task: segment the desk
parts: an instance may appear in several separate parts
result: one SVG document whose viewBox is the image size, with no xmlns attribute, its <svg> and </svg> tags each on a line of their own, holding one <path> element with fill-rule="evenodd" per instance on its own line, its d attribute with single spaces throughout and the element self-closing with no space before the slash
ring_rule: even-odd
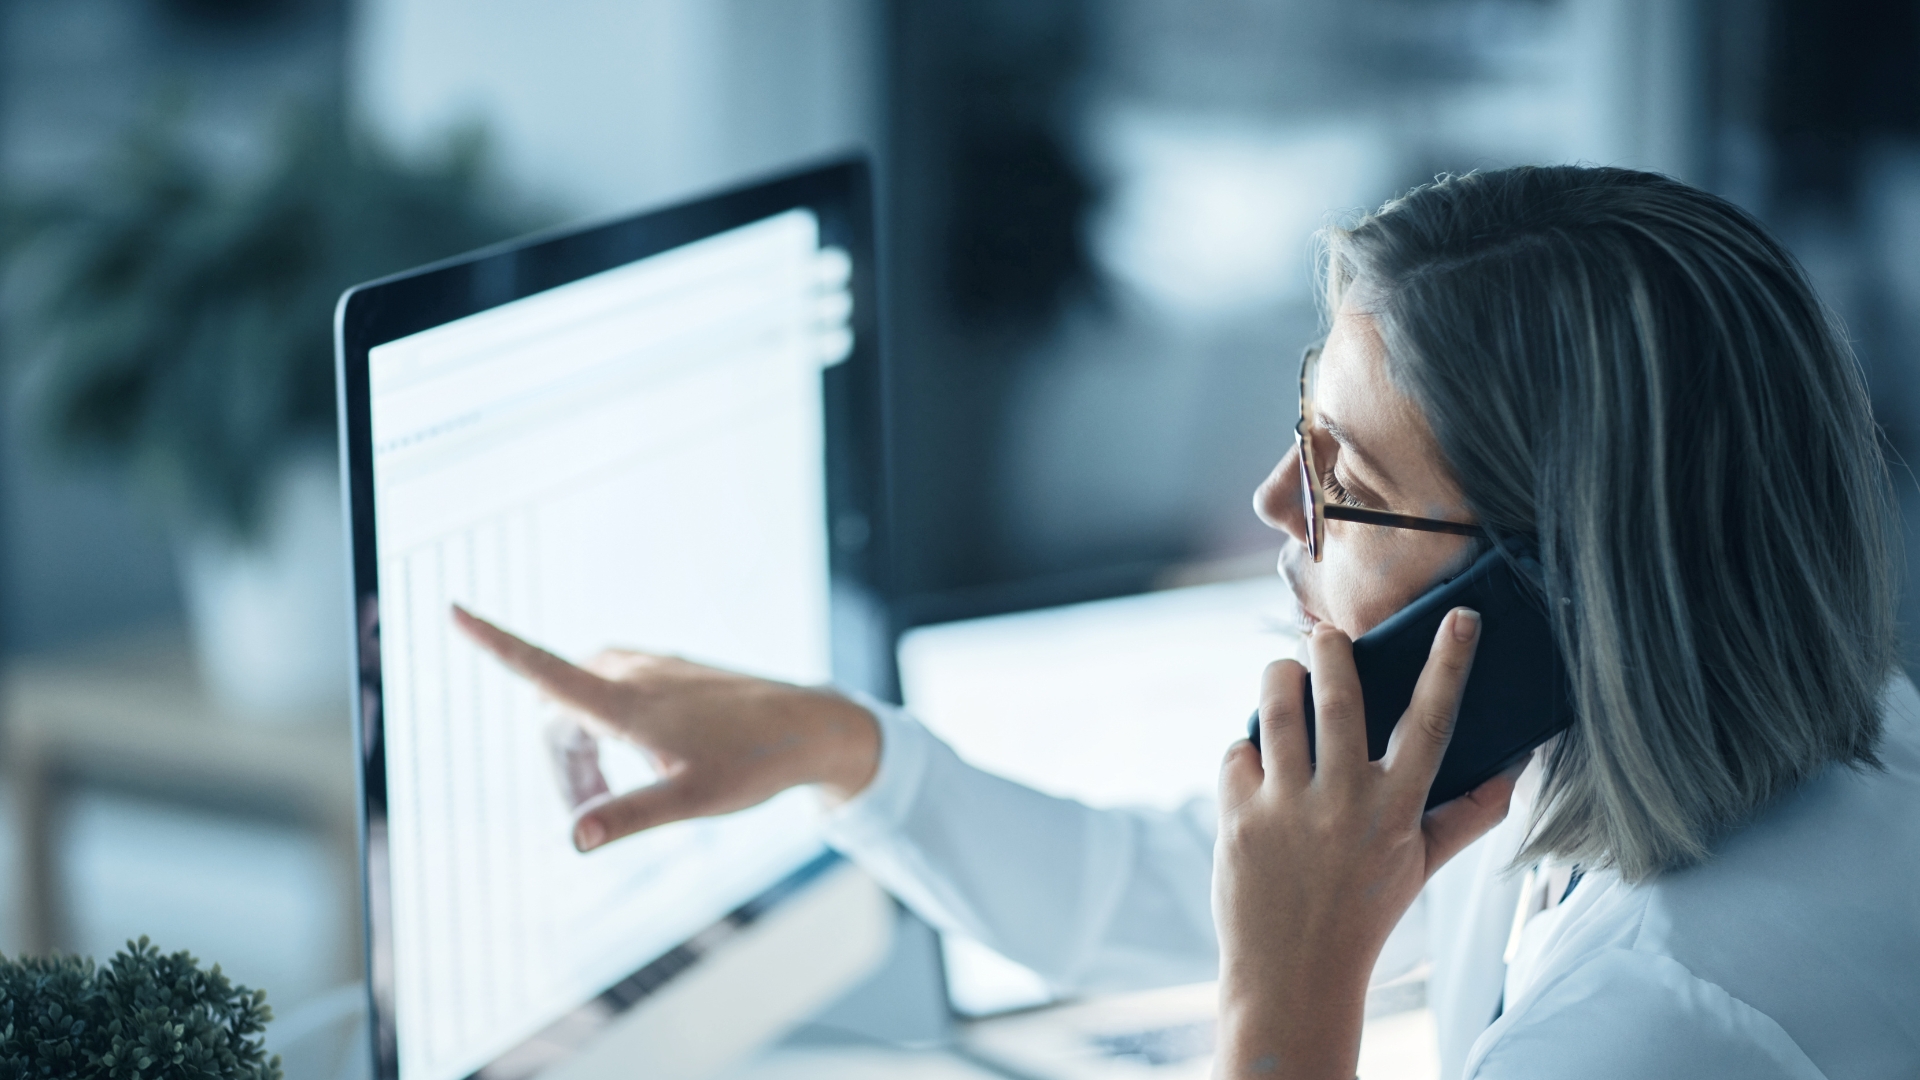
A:
<svg viewBox="0 0 1920 1080">
<path fill-rule="evenodd" d="M 727 1072 L 721 1080 L 1004 1080 L 1011 1075 L 1028 1075 L 992 1068 L 952 1050 L 908 1050 L 863 1044 L 829 1045 L 791 1042 L 775 1046 L 746 1063 Z M 1422 1007 L 1368 1019 L 1363 1029 L 1357 1073 L 1368 1080 L 1437 1080 L 1439 1069 L 1432 1014 Z M 1059 1080 L 1184 1080 L 1212 1075 L 1211 1054 L 1174 1065 L 1157 1067 L 1131 1060 L 1063 1060 L 1032 1074 Z M 1030 1014 L 1040 1024 L 1052 1023 L 1063 1032 L 1072 1025 L 1070 1017 Z"/>
<path fill-rule="evenodd" d="M 971 1022 L 960 1027 L 958 1042 L 974 1059 L 999 1065 L 1006 1074 L 1064 1080 L 1205 1080 L 1212 1075 L 1218 987 L 1208 983 L 1115 995 Z M 1358 1073 L 1369 1080 L 1436 1080 L 1440 1071 L 1433 1014 L 1425 1006 L 1426 970 L 1370 989 L 1359 1054 Z"/>
<path fill-rule="evenodd" d="M 360 917 L 356 768 L 346 706 L 279 721 L 253 720 L 225 712 L 203 689 L 184 628 L 167 627 L 92 646 L 16 659 L 4 673 L 4 760 L 18 804 L 22 867 L 18 889 L 24 946 L 35 953 L 68 943 L 53 853 L 60 805 L 65 793 L 84 784 L 243 816 L 290 822 L 314 829 L 337 854 L 343 906 L 357 929 Z M 358 976 L 358 950 L 342 961 L 342 978 Z"/>
<path fill-rule="evenodd" d="M 912 1050 L 860 1045 L 843 1047 L 783 1046 L 773 1048 L 736 1069 L 728 1071 L 721 1080 L 1007 1080 L 1004 1073 L 992 1071 L 949 1052 L 937 1050 Z"/>
</svg>

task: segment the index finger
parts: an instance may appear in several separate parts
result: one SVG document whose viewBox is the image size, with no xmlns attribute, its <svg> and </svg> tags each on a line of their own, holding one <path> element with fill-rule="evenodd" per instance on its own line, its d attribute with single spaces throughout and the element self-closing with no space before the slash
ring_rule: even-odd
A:
<svg viewBox="0 0 1920 1080">
<path fill-rule="evenodd" d="M 1303 786 L 1311 780 L 1313 770 L 1307 744 L 1303 702 L 1307 672 L 1302 665 L 1292 660 L 1281 660 L 1270 663 L 1263 674 L 1262 696 L 1258 714 L 1261 756 L 1264 770 L 1290 786 Z"/>
<path fill-rule="evenodd" d="M 609 718 L 616 708 L 614 688 L 610 682 L 508 632 L 454 604 L 451 611 L 455 623 L 468 637 L 494 655 L 509 668 L 532 682 L 549 696 L 564 704 L 601 718 Z"/>
<path fill-rule="evenodd" d="M 1390 774 L 1406 772 L 1409 785 L 1417 781 L 1422 800 L 1432 784 L 1453 731 L 1454 723 L 1480 635 L 1481 618 L 1472 608 L 1458 607 L 1449 612 L 1439 628 L 1410 703 L 1391 736 L 1384 763 Z"/>
<path fill-rule="evenodd" d="M 1369 761 L 1363 694 L 1353 656 L 1352 641 L 1344 632 L 1322 623 L 1312 633 L 1308 643 L 1313 661 L 1311 686 L 1314 705 L 1316 776 L 1348 778 Z"/>
</svg>

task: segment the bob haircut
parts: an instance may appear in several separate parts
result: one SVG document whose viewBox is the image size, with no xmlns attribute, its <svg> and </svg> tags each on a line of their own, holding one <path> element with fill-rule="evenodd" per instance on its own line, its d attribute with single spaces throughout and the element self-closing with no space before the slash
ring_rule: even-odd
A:
<svg viewBox="0 0 1920 1080">
<path fill-rule="evenodd" d="M 1470 507 L 1491 536 L 1537 537 L 1556 634 L 1574 691 L 1575 723 L 1552 744 L 1520 864 L 1550 855 L 1638 880 L 1706 858 L 1715 839 L 1832 762 L 1876 766 L 1883 694 L 1896 665 L 1892 491 L 1861 373 L 1846 341 L 1793 259 L 1752 217 L 1724 200 L 1656 174 L 1614 168 L 1525 167 L 1442 178 L 1325 237 L 1328 301 L 1371 315 L 1387 349 L 1390 377 L 1421 406 Z"/>
</svg>

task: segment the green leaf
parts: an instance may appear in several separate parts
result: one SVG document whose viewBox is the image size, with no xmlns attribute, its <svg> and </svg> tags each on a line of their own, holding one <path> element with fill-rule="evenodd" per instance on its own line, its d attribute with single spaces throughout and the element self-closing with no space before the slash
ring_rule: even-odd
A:
<svg viewBox="0 0 1920 1080">
<path fill-rule="evenodd" d="M 86 958 L 57 956 L 0 960 L 0 1080 L 29 1076 L 175 1077 L 203 1080 L 278 1080 L 279 1069 L 265 1052 L 260 1015 L 266 1011 L 258 993 L 201 971 L 188 953 L 164 955 L 142 938 L 98 968 Z"/>
</svg>

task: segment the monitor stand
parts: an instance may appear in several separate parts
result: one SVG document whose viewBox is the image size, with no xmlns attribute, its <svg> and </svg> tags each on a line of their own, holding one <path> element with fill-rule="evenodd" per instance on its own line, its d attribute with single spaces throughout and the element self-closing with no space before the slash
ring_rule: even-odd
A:
<svg viewBox="0 0 1920 1080">
<path fill-rule="evenodd" d="M 815 1014 L 870 973 L 888 956 L 896 919 L 893 901 L 861 869 L 842 861 L 706 955 L 538 1075 L 541 1080 L 608 1080 L 647 1076 L 648 1080 L 699 1080 L 719 1074 Z"/>
</svg>

